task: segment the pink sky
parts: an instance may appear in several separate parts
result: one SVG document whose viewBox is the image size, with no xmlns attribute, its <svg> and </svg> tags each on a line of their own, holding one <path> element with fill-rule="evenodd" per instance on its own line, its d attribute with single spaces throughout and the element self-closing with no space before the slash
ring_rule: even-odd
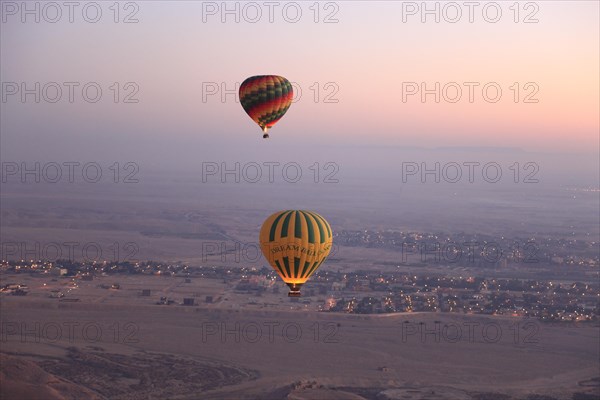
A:
<svg viewBox="0 0 600 400">
<path fill-rule="evenodd" d="M 202 82 L 223 82 L 230 88 L 252 74 L 279 74 L 300 85 L 303 96 L 273 130 L 274 135 L 302 135 L 310 140 L 328 143 L 337 140 L 432 147 L 443 146 L 510 146 L 536 151 L 598 152 L 599 118 L 599 6 L 597 1 L 537 1 L 538 10 L 520 9 L 520 19 L 534 10 L 539 23 L 514 23 L 511 2 L 500 2 L 503 14 L 498 23 L 487 23 L 476 9 L 474 23 L 468 23 L 466 14 L 458 23 L 428 21 L 422 24 L 419 13 L 402 23 L 403 2 L 337 2 L 336 24 L 315 23 L 311 3 L 301 3 L 303 15 L 297 24 L 284 21 L 281 11 L 274 13 L 275 23 L 268 23 L 266 15 L 258 23 L 234 22 L 232 15 L 222 24 L 220 14 L 207 16 L 203 24 L 202 2 L 139 2 L 136 24 L 115 24 L 106 5 L 104 18 L 96 25 L 78 19 L 73 23 L 23 23 L 11 14 L 2 25 L 2 80 L 20 82 L 96 81 L 104 85 L 108 99 L 110 82 L 137 82 L 140 88 L 138 105 L 116 104 L 106 101 L 91 105 L 82 102 L 50 104 L 22 104 L 11 99 L 5 105 L 2 126 L 3 139 L 13 144 L 24 129 L 34 138 L 38 125 L 52 120 L 61 138 L 83 134 L 74 127 L 93 126 L 103 131 L 121 129 L 130 141 L 149 135 L 158 140 L 167 133 L 170 138 L 205 135 L 208 142 L 215 130 L 228 132 L 235 139 L 261 134 L 231 95 L 224 104 L 215 95 L 202 102 Z M 402 103 L 403 82 L 425 82 L 429 88 L 455 81 L 463 87 L 463 98 L 457 103 L 442 101 L 436 104 L 430 95 L 424 104 L 417 95 Z M 504 92 L 500 101 L 491 104 L 482 98 L 481 88 L 487 82 L 496 82 Z M 528 81 L 538 86 L 537 103 L 523 103 Z M 337 103 L 323 103 L 326 82 L 335 83 Z M 479 82 L 473 103 L 468 102 L 468 89 L 462 82 Z M 521 99 L 515 104 L 510 87 L 518 81 Z M 321 89 L 319 102 L 314 103 L 312 86 L 316 81 Z M 325 9 L 321 2 L 319 20 L 336 8 Z M 46 138 L 53 133 L 47 130 L 38 134 Z"/>
</svg>

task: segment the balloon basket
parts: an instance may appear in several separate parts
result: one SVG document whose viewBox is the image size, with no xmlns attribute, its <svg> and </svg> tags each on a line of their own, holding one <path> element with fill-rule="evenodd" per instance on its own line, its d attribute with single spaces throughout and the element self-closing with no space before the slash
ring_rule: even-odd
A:
<svg viewBox="0 0 600 400">
<path fill-rule="evenodd" d="M 300 288 L 302 284 L 290 284 L 292 283 L 288 284 L 290 290 L 288 294 L 288 297 L 301 297 L 301 295 Z"/>
</svg>

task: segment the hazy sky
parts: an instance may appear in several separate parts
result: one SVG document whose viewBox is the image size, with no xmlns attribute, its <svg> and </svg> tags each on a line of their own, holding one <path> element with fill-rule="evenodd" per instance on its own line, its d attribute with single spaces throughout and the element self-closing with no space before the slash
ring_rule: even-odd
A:
<svg viewBox="0 0 600 400">
<path fill-rule="evenodd" d="M 586 167 L 597 165 L 599 138 L 599 3 L 595 1 L 558 1 L 478 3 L 469 22 L 469 8 L 462 3 L 439 2 L 440 22 L 436 24 L 434 15 L 422 15 L 422 2 L 382 2 L 276 3 L 271 24 L 268 5 L 257 1 L 261 16 L 255 24 L 257 7 L 231 2 L 225 6 L 238 12 L 222 15 L 223 2 L 164 1 L 121 2 L 116 24 L 113 2 L 98 2 L 102 13 L 97 24 L 85 21 L 96 19 L 96 7 L 79 3 L 69 23 L 69 9 L 62 5 L 60 19 L 55 8 L 39 5 L 40 23 L 33 14 L 23 14 L 22 2 L 3 2 L 0 46 L 2 91 L 2 160 L 88 158 L 155 160 L 155 166 L 171 167 L 187 159 L 254 151 L 262 157 L 281 152 L 294 156 L 294 146 L 322 149 L 361 145 L 420 147 L 477 146 L 521 148 L 529 152 L 582 155 Z M 221 85 L 231 90 L 248 76 L 273 73 L 287 77 L 302 93 L 284 118 L 272 129 L 272 139 L 265 144 L 259 129 L 244 112 L 232 93 L 221 102 Z M 30 88 L 40 81 L 40 104 L 30 93 L 22 104 L 20 93 L 10 94 L 24 82 Z M 83 98 L 82 87 L 91 81 L 103 91 L 98 103 L 90 103 Z M 430 93 L 422 103 L 421 92 L 408 96 L 407 90 L 435 89 L 436 81 L 440 84 L 440 103 Z M 64 82 L 75 82 L 73 104 Z M 63 94 L 55 104 L 46 100 L 56 98 L 56 85 L 47 83 L 56 82 Z M 469 87 L 463 82 L 472 82 L 473 102 L 469 102 Z M 122 23 L 130 13 L 137 23 Z M 123 103 L 129 93 L 138 103 Z M 501 12 L 498 23 L 487 22 L 495 19 L 498 6 Z M 95 86 L 87 89 L 91 99 L 95 96 Z M 497 88 L 501 88 L 502 96 L 494 103 Z M 117 81 L 119 85 L 118 103 L 114 102 Z M 459 87 L 463 97 L 453 103 Z M 487 84 L 487 100 L 481 89 Z M 454 3 L 460 5 L 460 20 Z M 220 93 L 207 93 L 217 87 Z"/>
</svg>

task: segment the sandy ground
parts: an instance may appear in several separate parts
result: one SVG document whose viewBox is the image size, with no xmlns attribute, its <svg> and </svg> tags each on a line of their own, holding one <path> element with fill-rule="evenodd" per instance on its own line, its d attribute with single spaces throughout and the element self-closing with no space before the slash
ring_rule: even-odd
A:
<svg viewBox="0 0 600 400">
<path fill-rule="evenodd" d="M 105 277 L 89 282 L 19 277 L 9 277 L 30 285 L 31 294 L 24 297 L 1 295 L 0 300 L 1 316 L 2 394 L 28 393 L 34 376 L 48 398 L 78 398 L 77 393 L 89 393 L 101 398 L 119 399 L 132 398 L 214 399 L 227 398 L 350 399 L 482 399 L 485 393 L 505 394 L 511 398 L 522 398 L 535 393 L 562 399 L 571 398 L 573 393 L 599 394 L 599 330 L 597 326 L 557 326 L 519 319 L 466 315 L 419 313 L 378 316 L 363 316 L 315 312 L 315 301 L 309 305 L 288 302 L 285 292 L 252 299 L 255 304 L 247 305 L 248 295 L 235 293 L 223 281 L 194 278 L 190 284 L 177 277 Z M 222 300 L 212 304 L 160 306 L 154 303 L 164 295 L 175 298 L 210 295 Z M 47 297 L 52 287 L 72 288 L 64 298 L 80 298 L 79 302 L 67 302 Z M 121 290 L 98 288 L 104 282 L 120 282 Z M 151 288 L 151 297 L 140 297 L 141 288 Z M 16 367 L 28 372 L 25 376 L 14 372 Z M 440 334 L 433 333 L 439 324 Z"/>
</svg>

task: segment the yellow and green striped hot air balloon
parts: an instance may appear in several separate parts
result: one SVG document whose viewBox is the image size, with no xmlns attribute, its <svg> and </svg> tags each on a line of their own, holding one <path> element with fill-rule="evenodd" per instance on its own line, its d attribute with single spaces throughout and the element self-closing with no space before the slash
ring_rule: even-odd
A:
<svg viewBox="0 0 600 400">
<path fill-rule="evenodd" d="M 239 89 L 239 98 L 242 106 L 251 119 L 260 126 L 264 133 L 263 138 L 269 138 L 268 130 L 280 120 L 290 107 L 293 97 L 293 91 L 292 86 L 286 78 L 275 75 L 261 75 L 247 78 L 241 85 Z"/>
<path fill-rule="evenodd" d="M 331 227 L 324 218 L 315 212 L 300 210 L 287 210 L 274 213 L 263 223 L 260 233 L 260 243 L 263 254 L 273 268 L 290 288 L 289 296 L 300 296 L 300 288 L 324 261 L 330 253 L 333 241 Z"/>
</svg>

